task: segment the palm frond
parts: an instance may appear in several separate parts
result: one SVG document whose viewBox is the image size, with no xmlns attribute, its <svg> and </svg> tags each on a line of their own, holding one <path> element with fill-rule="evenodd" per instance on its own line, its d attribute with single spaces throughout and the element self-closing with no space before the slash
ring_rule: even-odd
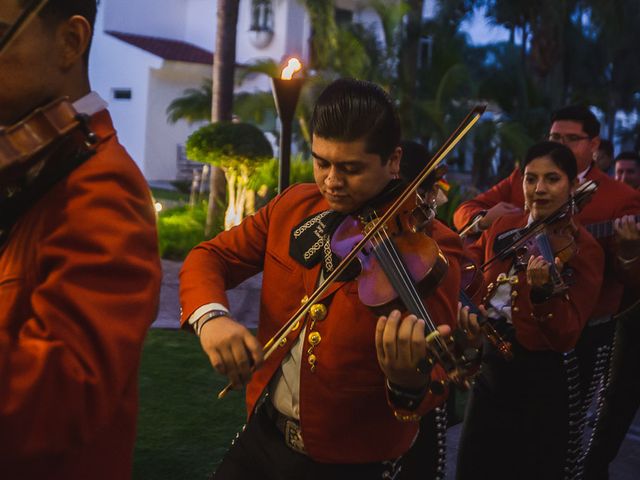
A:
<svg viewBox="0 0 640 480">
<path fill-rule="evenodd" d="M 191 124 L 199 121 L 210 120 L 211 116 L 212 100 L 212 79 L 203 79 L 200 89 L 192 88 L 184 90 L 183 95 L 173 100 L 166 109 L 167 119 L 168 123 L 175 124 L 180 120 L 184 120 Z"/>
</svg>

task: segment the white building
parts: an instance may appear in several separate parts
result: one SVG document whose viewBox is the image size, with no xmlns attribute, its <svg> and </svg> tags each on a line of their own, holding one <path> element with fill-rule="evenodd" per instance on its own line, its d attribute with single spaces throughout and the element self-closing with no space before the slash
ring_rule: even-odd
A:
<svg viewBox="0 0 640 480">
<path fill-rule="evenodd" d="M 175 180 L 180 174 L 178 165 L 185 167 L 180 151 L 186 137 L 200 125 L 189 125 L 183 121 L 171 126 L 166 121 L 166 110 L 171 101 L 182 95 L 185 89 L 201 87 L 204 78 L 211 78 L 216 28 L 216 0 L 100 0 L 90 64 L 90 75 L 93 88 L 107 100 L 121 141 L 139 165 L 148 180 Z M 237 39 L 236 61 L 242 65 L 265 57 L 282 63 L 287 57 L 296 56 L 305 61 L 309 58 L 311 27 L 306 11 L 298 0 L 240 0 Z M 362 23 L 381 32 L 377 15 L 366 7 L 366 0 L 334 0 L 336 10 L 341 20 Z M 243 91 L 270 90 L 268 79 L 257 75 L 238 88 Z M 433 15 L 435 0 L 426 0 L 424 17 Z"/>
<path fill-rule="evenodd" d="M 166 110 L 171 101 L 182 95 L 186 88 L 198 88 L 205 78 L 211 78 L 216 26 L 216 0 L 102 0 L 100 4 L 90 62 L 90 75 L 93 88 L 107 100 L 121 141 L 135 159 L 148 180 L 174 180 L 178 174 L 179 149 L 189 134 L 199 126 L 181 121 L 174 125 L 167 124 Z M 236 60 L 240 64 L 263 58 L 270 58 L 280 62 L 287 56 L 294 55 L 304 59 L 308 58 L 310 27 L 304 8 L 295 0 L 240 0 Z M 269 80 L 259 76 L 242 84 L 242 90 L 269 90 Z M 263 21 L 263 31 L 250 31 L 256 20 Z"/>
</svg>

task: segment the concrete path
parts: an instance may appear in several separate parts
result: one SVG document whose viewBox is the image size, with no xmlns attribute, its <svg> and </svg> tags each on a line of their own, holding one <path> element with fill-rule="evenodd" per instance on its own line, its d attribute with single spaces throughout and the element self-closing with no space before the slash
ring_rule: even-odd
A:
<svg viewBox="0 0 640 480">
<path fill-rule="evenodd" d="M 179 311 L 178 278 L 181 262 L 162 260 L 163 274 L 159 313 L 151 328 L 164 328 L 175 329 L 179 328 Z M 231 306 L 232 316 L 249 327 L 256 327 L 258 318 L 260 291 L 262 279 L 261 274 L 247 280 L 234 289 L 227 292 Z M 611 466 L 611 480 L 640 480 L 640 414 L 638 414 L 622 446 L 618 456 Z M 447 480 L 453 480 L 455 476 L 455 466 L 461 425 L 457 425 L 448 429 L 447 442 Z M 500 457 L 500 452 L 496 452 L 496 462 Z"/>
<path fill-rule="evenodd" d="M 180 308 L 179 301 L 179 271 L 183 263 L 162 259 L 163 279 L 161 288 L 159 310 L 156 321 L 152 324 L 152 328 L 179 329 Z M 259 303 L 262 274 L 250 278 L 227 293 L 231 307 L 232 316 L 247 326 L 252 328 L 257 326 L 259 311 Z"/>
</svg>

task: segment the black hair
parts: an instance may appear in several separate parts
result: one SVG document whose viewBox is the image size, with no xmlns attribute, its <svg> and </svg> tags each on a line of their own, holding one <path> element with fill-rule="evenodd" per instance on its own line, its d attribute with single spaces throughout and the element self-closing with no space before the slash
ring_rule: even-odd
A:
<svg viewBox="0 0 640 480">
<path fill-rule="evenodd" d="M 598 136 L 600 132 L 600 123 L 592 112 L 586 106 L 574 105 L 562 108 L 553 112 L 551 119 L 551 125 L 555 122 L 564 120 L 577 122 L 581 124 L 584 132 L 591 138 Z"/>
<path fill-rule="evenodd" d="M 610 140 L 606 139 L 601 139 L 598 149 L 599 151 L 603 151 L 605 153 L 610 157 L 613 157 L 614 152 L 614 148 L 613 144 Z"/>
<path fill-rule="evenodd" d="M 635 161 L 637 166 L 640 167 L 640 156 L 637 152 L 631 151 L 626 151 L 618 154 L 615 159 L 616 163 L 619 160 L 631 160 Z"/>
<path fill-rule="evenodd" d="M 76 15 L 84 17 L 91 26 L 93 32 L 97 13 L 97 7 L 100 0 L 49 0 L 47 4 L 42 10 L 39 15 L 43 20 L 56 24 Z M 19 5 L 25 8 L 31 3 L 31 0 L 18 0 Z M 85 65 L 88 61 L 91 43 L 90 42 L 84 55 Z"/>
<path fill-rule="evenodd" d="M 532 161 L 538 158 L 545 157 L 549 157 L 553 162 L 557 166 L 566 174 L 571 183 L 577 176 L 577 163 L 574 155 L 570 148 L 560 143 L 549 141 L 542 141 L 529 148 L 525 156 L 521 169 L 523 173 L 526 166 Z"/>
<path fill-rule="evenodd" d="M 400 164 L 400 176 L 407 182 L 411 182 L 418 176 L 426 165 L 430 158 L 427 148 L 423 145 L 415 141 L 409 140 L 403 140 L 400 145 L 403 153 Z"/>
<path fill-rule="evenodd" d="M 401 133 L 400 121 L 397 111 L 391 98 L 381 87 L 374 83 L 347 78 L 333 81 L 320 95 L 316 103 L 313 113 L 310 126 L 311 134 L 322 138 L 345 142 L 349 142 L 364 139 L 366 152 L 380 155 L 384 165 L 396 147 L 400 145 Z"/>
</svg>

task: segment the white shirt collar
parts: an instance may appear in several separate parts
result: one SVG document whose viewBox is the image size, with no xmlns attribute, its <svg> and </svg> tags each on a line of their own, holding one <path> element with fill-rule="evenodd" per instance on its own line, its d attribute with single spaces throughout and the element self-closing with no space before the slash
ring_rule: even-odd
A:
<svg viewBox="0 0 640 480">
<path fill-rule="evenodd" d="M 577 175 L 579 182 L 579 184 L 582 184 L 584 182 L 587 175 L 591 169 L 593 165 L 593 162 L 589 164 L 589 165 L 585 170 L 581 172 Z"/>
<path fill-rule="evenodd" d="M 93 91 L 88 94 L 74 102 L 73 106 L 77 112 L 81 114 L 85 114 L 91 116 L 101 111 L 106 109 L 108 105 L 106 101 L 100 97 L 100 95 L 96 92 Z"/>
</svg>

